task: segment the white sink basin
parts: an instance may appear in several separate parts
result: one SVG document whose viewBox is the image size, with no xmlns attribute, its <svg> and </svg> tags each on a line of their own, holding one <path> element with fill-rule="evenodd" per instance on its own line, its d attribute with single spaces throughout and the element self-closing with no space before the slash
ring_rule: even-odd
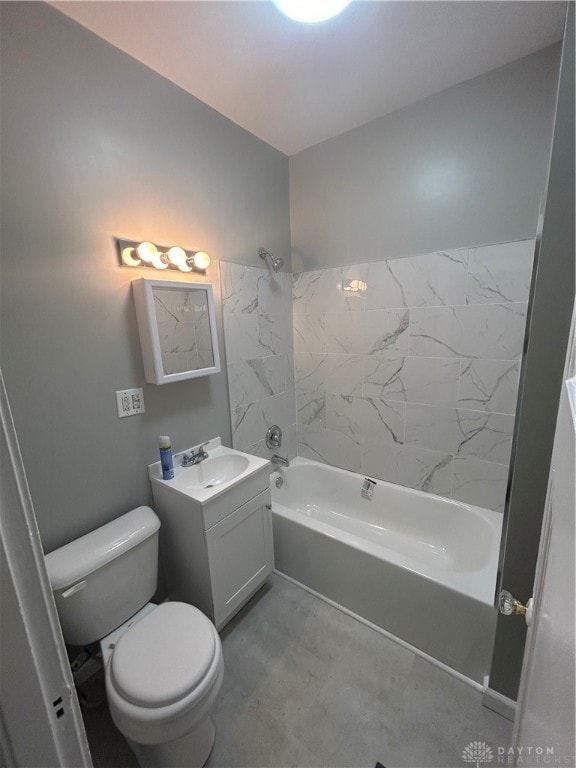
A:
<svg viewBox="0 0 576 768">
<path fill-rule="evenodd" d="M 176 491 L 203 505 L 208 503 L 239 485 L 245 480 L 269 465 L 268 460 L 223 446 L 219 438 L 214 438 L 203 446 L 209 457 L 198 464 L 186 467 L 182 467 L 182 455 L 191 449 L 174 454 L 174 479 L 163 480 L 160 462 L 148 466 L 151 481 Z"/>
<path fill-rule="evenodd" d="M 249 457 L 242 455 L 227 454 L 208 458 L 196 465 L 184 469 L 180 478 L 179 486 L 183 488 L 198 489 L 212 488 L 229 482 L 243 473 L 249 465 Z"/>
</svg>

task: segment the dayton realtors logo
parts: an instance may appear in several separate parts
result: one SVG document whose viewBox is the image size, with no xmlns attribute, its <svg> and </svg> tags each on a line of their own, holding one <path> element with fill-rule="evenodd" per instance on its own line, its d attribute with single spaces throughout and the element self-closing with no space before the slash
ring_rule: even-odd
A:
<svg viewBox="0 0 576 768">
<path fill-rule="evenodd" d="M 525 746 L 507 747 L 497 747 L 497 764 L 502 765 L 516 766 L 518 768 L 522 766 L 574 766 L 574 756 L 557 754 L 553 746 Z"/>
<path fill-rule="evenodd" d="M 518 768 L 522 766 L 574 766 L 573 757 L 557 755 L 553 746 L 541 746 L 493 747 L 482 741 L 472 741 L 463 749 L 462 758 L 466 763 L 472 764 L 477 768 L 492 763 L 496 766 L 514 766 Z"/>
<path fill-rule="evenodd" d="M 492 749 L 489 745 L 482 741 L 473 741 L 468 744 L 463 751 L 462 758 L 465 762 L 475 764 L 475 768 L 480 768 L 481 763 L 482 764 L 492 763 L 494 757 Z"/>
</svg>

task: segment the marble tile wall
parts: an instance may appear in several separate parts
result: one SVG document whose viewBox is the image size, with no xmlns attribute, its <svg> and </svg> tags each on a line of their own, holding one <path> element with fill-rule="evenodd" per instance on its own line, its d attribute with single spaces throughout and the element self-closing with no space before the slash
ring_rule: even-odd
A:
<svg viewBox="0 0 576 768">
<path fill-rule="evenodd" d="M 292 278 L 290 274 L 220 261 L 220 280 L 233 442 L 234 448 L 268 458 L 275 452 L 292 459 L 296 454 L 296 422 L 293 354 L 292 309 Z M 274 424 L 280 425 L 283 433 L 283 443 L 281 449 L 269 450 L 264 443 L 267 428 Z"/>
<path fill-rule="evenodd" d="M 534 245 L 532 240 L 464 249 L 296 274 L 293 279 L 294 358 L 298 433 L 297 454 L 376 477 L 492 509 L 503 510 L 505 496 Z"/>
</svg>

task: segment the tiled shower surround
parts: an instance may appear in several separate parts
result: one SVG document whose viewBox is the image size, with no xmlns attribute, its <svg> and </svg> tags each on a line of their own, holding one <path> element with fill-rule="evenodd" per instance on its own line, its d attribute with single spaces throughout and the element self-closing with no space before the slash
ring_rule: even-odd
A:
<svg viewBox="0 0 576 768">
<path fill-rule="evenodd" d="M 268 425 L 279 423 L 286 436 L 281 455 L 300 455 L 357 472 L 492 509 L 503 511 L 534 246 L 533 240 L 470 248 L 294 274 L 291 295 L 289 274 L 221 262 L 221 282 L 234 447 L 268 457 L 271 453 L 263 443 Z"/>
<path fill-rule="evenodd" d="M 298 424 L 298 454 L 357 472 L 492 509 L 503 510 L 504 504 L 534 246 L 533 240 L 484 247 L 463 249 L 296 274 L 293 283 L 294 350 Z"/>
<path fill-rule="evenodd" d="M 220 261 L 220 274 L 233 444 L 234 448 L 268 458 L 274 453 L 291 458 L 296 455 L 296 424 L 293 357 L 292 310 L 292 278 L 290 274 Z M 284 433 L 281 449 L 269 450 L 265 444 L 266 430 L 273 424 L 279 425 Z"/>
</svg>

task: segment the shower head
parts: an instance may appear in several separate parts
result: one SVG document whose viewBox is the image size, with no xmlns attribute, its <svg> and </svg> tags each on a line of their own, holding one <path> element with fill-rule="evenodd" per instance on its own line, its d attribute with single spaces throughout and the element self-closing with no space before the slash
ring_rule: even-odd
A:
<svg viewBox="0 0 576 768">
<path fill-rule="evenodd" d="M 284 265 L 284 261 L 283 258 L 275 256 L 271 256 L 272 264 L 273 268 L 275 271 L 279 271 L 282 267 Z"/>
<path fill-rule="evenodd" d="M 275 272 L 279 271 L 282 267 L 284 263 L 284 259 L 273 255 L 264 248 L 260 248 L 258 253 L 261 259 L 266 260 L 266 257 L 270 257 L 271 266 Z"/>
</svg>

